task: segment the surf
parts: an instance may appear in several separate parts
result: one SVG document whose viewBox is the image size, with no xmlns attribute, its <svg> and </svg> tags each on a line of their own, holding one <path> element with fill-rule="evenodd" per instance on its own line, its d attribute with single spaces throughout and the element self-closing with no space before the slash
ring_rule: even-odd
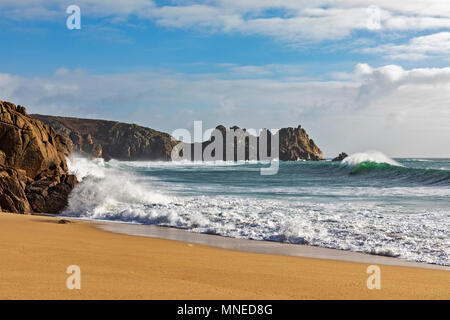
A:
<svg viewBox="0 0 450 320">
<path fill-rule="evenodd" d="M 450 170 L 430 168 L 406 166 L 400 162 L 389 157 L 378 151 L 370 151 L 372 152 L 357 153 L 345 158 L 342 162 L 340 166 L 347 170 L 348 175 L 357 178 L 375 179 L 385 181 L 385 183 L 398 183 L 414 185 L 433 186 L 450 186 Z M 415 162 L 426 163 L 432 161 L 417 161 Z"/>
<path fill-rule="evenodd" d="M 223 164 L 209 165 L 190 163 L 125 162 L 113 160 L 106 162 L 101 159 L 92 160 L 76 157 L 69 163 L 69 170 L 77 176 L 80 182 L 71 195 L 65 216 L 91 220 L 103 220 L 179 228 L 192 232 L 214 234 L 228 237 L 293 243 L 370 253 L 390 252 L 394 256 L 411 260 L 449 265 L 448 231 L 450 227 L 448 217 L 450 185 L 445 179 L 447 171 L 430 169 L 422 166 L 450 166 L 450 161 L 418 162 L 411 160 L 391 159 L 386 156 L 360 155 L 348 159 L 349 164 L 328 162 L 280 162 L 280 172 L 274 176 L 261 176 L 257 169 L 264 164 L 248 163 L 237 165 Z"/>
<path fill-rule="evenodd" d="M 353 166 L 357 166 L 366 163 L 382 164 L 386 165 L 397 166 L 403 166 L 395 160 L 390 158 L 384 154 L 378 151 L 366 151 L 368 152 L 356 153 L 349 156 L 342 161 L 343 165 Z"/>
</svg>

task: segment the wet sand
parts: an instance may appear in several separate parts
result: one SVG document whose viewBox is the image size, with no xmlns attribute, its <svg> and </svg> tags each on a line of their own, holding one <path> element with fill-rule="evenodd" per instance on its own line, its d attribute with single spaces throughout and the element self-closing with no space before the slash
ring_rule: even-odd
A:
<svg viewBox="0 0 450 320">
<path fill-rule="evenodd" d="M 78 221 L 60 224 L 60 218 L 0 213 L 0 299 L 7 299 L 428 299 L 450 299 L 450 273 L 446 270 L 425 269 L 420 266 L 411 267 L 381 264 L 380 260 L 376 261 L 381 269 L 381 290 L 369 290 L 366 285 L 368 275 L 365 270 L 373 261 L 363 263 L 325 259 L 321 256 L 312 258 L 263 253 L 245 252 L 202 245 L 192 241 L 186 242 L 115 233 L 101 230 L 106 224 Z M 69 265 L 78 265 L 81 270 L 81 290 L 69 290 L 66 286 L 67 275 L 66 270 Z M 208 242 L 221 242 L 217 239 Z M 323 252 L 310 254 L 323 255 Z M 269 252 L 266 246 L 263 252 Z"/>
<path fill-rule="evenodd" d="M 103 221 L 96 226 L 103 230 L 117 233 L 180 241 L 205 245 L 219 248 L 235 250 L 247 252 L 271 254 L 324 259 L 372 264 L 377 264 L 446 270 L 450 271 L 450 267 L 433 264 L 413 262 L 398 258 L 332 249 L 306 245 L 300 245 L 267 241 L 260 241 L 225 237 L 216 235 L 196 233 L 174 228 L 166 227 L 118 222 Z"/>
</svg>

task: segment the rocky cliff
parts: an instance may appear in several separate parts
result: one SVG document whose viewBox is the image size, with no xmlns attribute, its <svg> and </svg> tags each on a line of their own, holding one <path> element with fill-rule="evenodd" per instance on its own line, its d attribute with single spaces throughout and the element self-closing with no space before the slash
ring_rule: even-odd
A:
<svg viewBox="0 0 450 320">
<path fill-rule="evenodd" d="M 285 161 L 307 160 L 316 161 L 323 159 L 323 154 L 321 150 L 315 143 L 308 135 L 304 129 L 300 125 L 296 128 L 284 128 L 279 130 L 280 148 L 280 155 L 279 159 Z"/>
<path fill-rule="evenodd" d="M 183 157 L 191 160 L 216 160 L 220 159 L 225 160 L 265 160 L 277 158 L 283 161 L 293 161 L 304 160 L 317 161 L 323 159 L 323 153 L 309 137 L 305 130 L 300 125 L 296 128 L 286 128 L 280 129 L 275 135 L 266 129 L 261 131 L 258 136 L 253 131 L 253 135 L 245 129 L 234 126 L 228 129 L 219 124 L 213 132 L 212 136 L 209 140 L 202 143 L 190 144 L 186 144 L 175 151 L 182 157 L 185 155 L 185 149 L 190 155 Z M 216 140 L 216 132 L 222 141 L 218 144 Z M 195 154 L 196 145 L 201 154 Z M 217 150 L 221 150 L 221 156 L 216 155 Z M 276 142 L 277 137 L 279 142 L 277 146 Z M 277 147 L 279 152 L 275 151 Z"/>
<path fill-rule="evenodd" d="M 0 101 L 0 210 L 17 213 L 58 213 L 67 205 L 68 195 L 77 183 L 75 176 L 68 174 L 68 170 L 65 157 L 70 155 L 70 142 L 64 137 L 56 133 L 54 129 L 29 116 L 24 107 L 7 102 Z"/>
<path fill-rule="evenodd" d="M 51 116 L 34 114 L 33 117 L 53 127 L 59 134 L 70 138 L 72 150 L 86 156 L 101 157 L 107 160 L 111 159 L 124 160 L 170 160 L 171 150 L 178 143 L 172 140 L 170 135 L 158 131 L 133 124 L 129 124 L 113 121 L 72 118 Z"/>
<path fill-rule="evenodd" d="M 106 160 L 113 158 L 119 160 L 162 160 L 167 161 L 171 160 L 171 154 L 174 147 L 179 143 L 168 134 L 133 124 L 128 124 L 114 121 L 83 119 L 42 115 L 34 114 L 33 117 L 51 126 L 60 134 L 69 138 L 72 150 L 86 156 L 97 157 L 102 157 Z M 297 128 L 284 128 L 279 131 L 279 159 L 284 161 L 311 160 L 315 161 L 323 159 L 322 151 L 318 148 L 302 127 L 298 126 Z M 256 154 L 259 160 L 259 144 L 260 138 L 251 135 L 243 128 L 243 137 L 237 137 L 233 140 L 239 145 L 245 145 L 245 156 L 240 157 L 237 153 L 237 145 L 234 150 L 234 160 L 240 160 L 252 158 L 251 154 Z M 241 129 L 236 126 L 228 129 L 221 125 L 216 128 L 223 134 L 223 159 L 226 160 L 227 133 L 234 133 Z M 200 149 L 202 151 L 215 140 L 211 139 L 202 143 Z M 194 144 L 188 144 L 183 147 L 191 149 L 191 160 L 194 160 Z M 258 146 L 249 145 L 249 140 L 253 136 L 256 140 Z M 270 150 L 271 133 L 268 133 L 268 149 Z M 176 151 L 182 156 L 181 149 Z"/>
</svg>

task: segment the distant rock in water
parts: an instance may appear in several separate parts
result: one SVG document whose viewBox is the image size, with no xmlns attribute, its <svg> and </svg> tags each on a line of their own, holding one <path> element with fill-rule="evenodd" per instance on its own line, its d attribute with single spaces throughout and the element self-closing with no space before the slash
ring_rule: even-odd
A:
<svg viewBox="0 0 450 320">
<path fill-rule="evenodd" d="M 341 153 L 336 157 L 331 160 L 333 161 L 341 161 L 348 157 L 348 155 L 344 152 Z"/>
<path fill-rule="evenodd" d="M 211 138 L 203 143 L 185 144 L 175 151 L 191 160 L 226 160 L 230 161 L 247 160 L 268 160 L 276 158 L 283 161 L 291 161 L 306 160 L 315 161 L 322 160 L 323 156 L 322 152 L 309 137 L 305 130 L 299 126 L 296 128 L 285 128 L 281 129 L 275 134 L 264 128 L 257 136 L 255 132 L 251 133 L 245 129 L 234 126 L 228 129 L 219 124 L 213 132 Z M 216 136 L 221 137 L 222 141 L 216 141 Z M 217 151 L 221 151 L 221 155 L 216 155 Z M 276 137 L 278 137 L 279 144 L 276 144 Z M 190 156 L 185 154 L 186 150 Z M 274 150 L 278 147 L 278 152 Z"/>
<path fill-rule="evenodd" d="M 161 132 L 134 124 L 129 124 L 113 121 L 85 119 L 34 114 L 33 117 L 53 127 L 60 134 L 69 138 L 71 142 L 71 146 L 72 150 L 86 156 L 108 160 L 113 159 L 128 161 L 145 160 L 161 160 L 165 161 L 170 160 L 171 152 L 173 148 L 178 142 L 173 140 L 169 134 Z"/>
<path fill-rule="evenodd" d="M 0 211 L 19 213 L 57 213 L 63 210 L 67 204 L 69 192 L 77 185 L 76 177 L 69 174 L 65 158 L 71 154 L 70 142 L 64 137 L 56 133 L 54 129 L 29 116 L 24 107 L 15 105 L 9 102 L 0 101 Z"/>
</svg>

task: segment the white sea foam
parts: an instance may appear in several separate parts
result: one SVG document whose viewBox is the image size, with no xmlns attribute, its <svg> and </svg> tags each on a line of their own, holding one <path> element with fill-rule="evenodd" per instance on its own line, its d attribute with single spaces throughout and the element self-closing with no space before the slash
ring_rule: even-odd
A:
<svg viewBox="0 0 450 320">
<path fill-rule="evenodd" d="M 271 240 L 379 254 L 388 254 L 410 260 L 449 265 L 450 242 L 449 236 L 450 224 L 448 209 L 423 209 L 406 210 L 403 206 L 392 203 L 388 205 L 376 199 L 360 201 L 354 200 L 330 202 L 321 200 L 314 193 L 332 195 L 333 190 L 340 196 L 352 196 L 378 194 L 387 196 L 397 193 L 403 195 L 413 190 L 406 188 L 366 188 L 330 189 L 326 190 L 319 188 L 309 190 L 309 196 L 261 197 L 251 195 L 242 190 L 237 195 L 211 194 L 180 196 L 170 193 L 183 188 L 182 183 L 174 183 L 177 188 L 167 188 L 167 183 L 135 174 L 130 168 L 130 163 L 115 162 L 105 163 L 100 160 L 91 161 L 85 159 L 75 158 L 70 164 L 71 171 L 77 174 L 82 181 L 72 193 L 65 215 L 93 219 L 121 221 L 177 227 L 196 232 L 217 234 L 231 237 L 262 240 Z M 417 195 L 429 193 L 436 189 L 419 188 L 415 191 Z M 446 188 L 442 195 L 449 195 Z M 215 188 L 210 185 L 204 188 Z M 193 185 L 183 187 L 189 189 Z"/>
<path fill-rule="evenodd" d="M 112 167 L 108 168 L 102 159 L 89 160 L 81 157 L 74 157 L 68 163 L 70 172 L 76 175 L 80 183 L 72 192 L 69 199 L 69 204 L 66 210 L 66 214 L 85 215 L 94 219 L 114 219 L 118 214 L 123 221 L 136 220 L 140 214 L 145 215 L 140 209 L 148 206 L 168 203 L 172 201 L 171 197 L 162 194 L 153 189 L 148 184 L 142 183 L 142 179 L 136 176 L 131 172 L 125 171 Z"/>
<path fill-rule="evenodd" d="M 417 197 L 424 198 L 432 196 L 445 197 L 450 197 L 450 187 L 437 187 L 433 188 L 427 187 L 377 187 L 379 188 L 371 187 L 300 187 L 293 189 L 289 189 L 281 187 L 263 187 L 256 190 L 259 192 L 274 192 L 279 194 L 291 196 L 302 195 L 348 197 L 369 197 L 373 198 L 380 197 L 386 198 L 387 197 L 396 197 L 400 196 L 411 197 Z M 236 188 L 232 189 L 237 192 L 244 192 L 245 188 Z M 208 190 L 205 188 L 199 187 L 199 190 Z"/>
<path fill-rule="evenodd" d="M 71 158 L 66 158 L 67 166 L 68 164 L 69 173 L 76 175 L 78 181 L 81 182 L 85 177 L 89 177 L 104 178 L 105 176 L 105 168 L 104 160 L 101 158 L 91 160 L 80 156 L 75 154 L 73 154 Z"/>
<path fill-rule="evenodd" d="M 266 164 L 270 164 L 270 161 L 247 161 L 220 161 L 222 160 L 214 161 L 190 161 L 186 160 L 174 161 L 129 161 L 125 163 L 112 160 L 111 163 L 120 163 L 127 166 L 133 167 L 148 168 L 152 168 L 188 167 L 221 167 L 232 166 L 232 167 L 245 165 L 248 164 L 260 164 L 258 163 Z M 273 160 L 277 162 L 277 159 Z"/>
<path fill-rule="evenodd" d="M 396 166 L 402 166 L 400 163 L 390 158 L 382 153 L 378 151 L 366 151 L 368 152 L 358 153 L 354 154 L 347 157 L 341 162 L 346 165 L 355 166 L 365 162 L 384 163 Z"/>
</svg>

